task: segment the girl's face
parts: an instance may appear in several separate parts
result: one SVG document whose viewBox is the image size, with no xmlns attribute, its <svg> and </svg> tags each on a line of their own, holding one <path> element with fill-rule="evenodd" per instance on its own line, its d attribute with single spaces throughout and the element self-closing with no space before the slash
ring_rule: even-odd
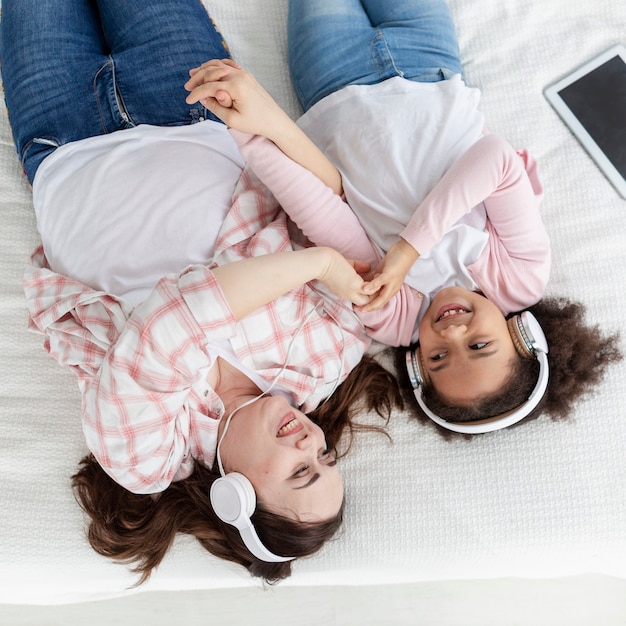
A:
<svg viewBox="0 0 626 626">
<path fill-rule="evenodd" d="M 322 521 L 334 517 L 340 509 L 343 499 L 343 484 L 333 455 L 327 453 L 325 440 L 322 430 L 303 413 L 291 406 L 283 396 L 263 396 L 250 405 L 243 407 L 234 414 L 220 448 L 220 454 L 225 472 L 236 471 L 246 476 L 253 486 L 258 499 L 270 510 L 300 521 Z M 219 436 L 226 420 L 222 420 Z"/>
<path fill-rule="evenodd" d="M 494 393 L 505 383 L 510 371 L 510 364 L 516 356 L 516 350 L 509 333 L 505 317 L 495 305 L 482 295 L 459 287 L 448 287 L 437 293 L 419 326 L 419 341 L 423 364 L 429 375 L 433 386 L 449 403 L 467 407 L 475 398 Z"/>
</svg>

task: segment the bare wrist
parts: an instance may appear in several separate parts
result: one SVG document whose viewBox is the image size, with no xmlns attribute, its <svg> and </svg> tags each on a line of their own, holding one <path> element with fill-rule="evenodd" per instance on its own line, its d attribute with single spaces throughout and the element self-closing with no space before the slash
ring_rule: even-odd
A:
<svg viewBox="0 0 626 626">
<path fill-rule="evenodd" d="M 400 236 L 397 243 L 403 256 L 412 263 L 419 258 L 420 254 L 408 241 L 401 237 Z"/>
<path fill-rule="evenodd" d="M 324 282 L 328 279 L 329 275 L 332 270 L 333 259 L 336 251 L 329 247 L 322 247 L 314 247 L 308 249 L 315 255 L 316 259 L 314 267 L 316 268 L 315 277 L 319 281 Z"/>
</svg>

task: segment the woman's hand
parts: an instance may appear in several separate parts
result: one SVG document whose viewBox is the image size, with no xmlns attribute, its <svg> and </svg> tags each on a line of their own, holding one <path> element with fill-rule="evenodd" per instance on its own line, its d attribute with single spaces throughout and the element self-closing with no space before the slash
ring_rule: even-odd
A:
<svg viewBox="0 0 626 626">
<path fill-rule="evenodd" d="M 349 301 L 358 306 L 367 304 L 371 298 L 363 290 L 364 283 L 363 275 L 370 270 L 370 264 L 363 261 L 345 259 L 340 253 L 330 248 L 318 248 L 328 255 L 326 265 L 318 279 L 336 296 Z"/>
<path fill-rule="evenodd" d="M 419 257 L 419 253 L 406 241 L 401 238 L 393 244 L 372 274 L 369 281 L 364 284 L 363 291 L 371 297 L 370 302 L 359 309 L 365 312 L 374 311 L 383 307 L 400 289 L 410 268 Z"/>
<path fill-rule="evenodd" d="M 282 127 L 294 123 L 253 76 L 232 60 L 225 59 L 208 61 L 199 67 L 190 70 L 190 78 L 184 86 L 190 92 L 186 99 L 187 104 L 199 102 L 218 117 L 228 126 L 241 132 L 264 136 L 272 140 L 281 133 Z"/>
<path fill-rule="evenodd" d="M 347 261 L 340 253 L 329 247 L 311 247 L 300 250 L 277 252 L 243 259 L 212 268 L 212 272 L 218 282 L 236 320 L 238 321 L 260 307 L 278 298 L 287 292 L 313 280 L 317 279 L 324 283 L 332 293 L 339 297 L 361 305 L 366 304 L 370 297 L 362 292 L 364 280 L 358 273 L 370 270 L 369 262 Z"/>
</svg>

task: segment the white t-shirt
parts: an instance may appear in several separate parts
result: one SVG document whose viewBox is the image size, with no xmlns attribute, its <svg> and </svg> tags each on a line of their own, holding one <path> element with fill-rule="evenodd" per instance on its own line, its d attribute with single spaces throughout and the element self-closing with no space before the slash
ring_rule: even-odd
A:
<svg viewBox="0 0 626 626">
<path fill-rule="evenodd" d="M 133 305 L 143 301 L 160 278 L 169 273 L 178 273 L 191 263 L 207 264 L 212 260 L 215 241 L 224 219 L 232 204 L 232 195 L 244 165 L 239 149 L 223 124 L 207 121 L 187 126 L 161 127 L 145 125 L 64 145 L 43 161 L 34 179 L 33 194 L 38 227 L 48 262 L 55 272 L 74 278 L 92 287 L 124 298 Z"/>
<path fill-rule="evenodd" d="M 326 97 L 304 114 L 298 123 L 341 172 L 346 200 L 358 217 L 369 236 L 383 254 L 392 246 L 419 205 L 453 163 L 484 134 L 484 115 L 478 110 L 480 91 L 465 85 L 459 74 L 447 80 L 433 83 L 421 83 L 395 77 L 374 85 L 352 85 Z M 481 203 L 455 225 L 429 253 L 420 257 L 407 275 L 406 283 L 423 293 L 426 301 L 443 286 L 456 285 L 471 289 L 477 288 L 466 267 L 477 259 L 487 242 L 486 211 Z"/>
</svg>

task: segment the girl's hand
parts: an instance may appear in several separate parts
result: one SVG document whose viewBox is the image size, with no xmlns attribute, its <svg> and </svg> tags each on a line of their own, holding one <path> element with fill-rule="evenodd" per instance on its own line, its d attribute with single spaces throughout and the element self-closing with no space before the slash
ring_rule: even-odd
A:
<svg viewBox="0 0 626 626">
<path fill-rule="evenodd" d="M 363 291 L 371 297 L 370 302 L 359 309 L 365 312 L 374 311 L 383 307 L 400 289 L 410 268 L 419 257 L 419 253 L 401 237 L 397 242 L 393 244 L 368 281 L 364 285 Z"/>
<path fill-rule="evenodd" d="M 184 86 L 190 92 L 186 99 L 187 104 L 199 102 L 218 117 L 228 126 L 242 132 L 264 136 L 272 140 L 279 134 L 284 126 L 294 123 L 253 76 L 233 61 L 228 60 L 211 60 L 196 68 L 190 70 L 190 78 Z"/>
</svg>

